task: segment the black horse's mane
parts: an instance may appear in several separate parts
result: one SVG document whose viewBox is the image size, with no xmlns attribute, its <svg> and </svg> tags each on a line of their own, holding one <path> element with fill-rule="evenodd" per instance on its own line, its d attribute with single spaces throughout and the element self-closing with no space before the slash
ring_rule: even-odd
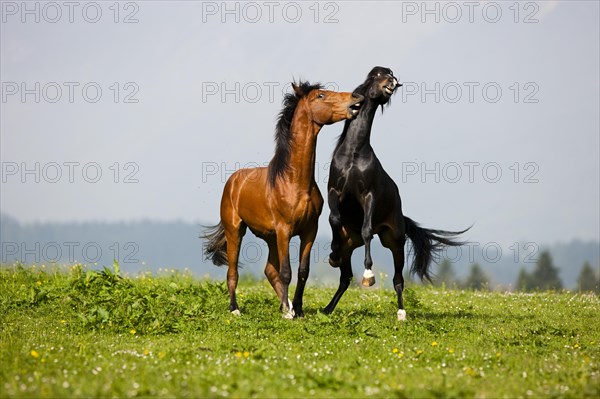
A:
<svg viewBox="0 0 600 399">
<path fill-rule="evenodd" d="M 376 76 L 378 72 L 385 73 L 391 73 L 391 70 L 383 67 L 374 67 L 370 72 L 366 80 L 353 91 L 353 93 L 361 94 L 364 98 L 363 102 L 373 101 L 368 94 L 369 89 L 373 83 Z M 343 131 L 339 137 L 334 152 L 342 144 L 346 136 L 346 134 L 352 120 L 347 119 L 344 124 Z M 391 98 L 389 98 L 385 104 L 381 104 L 381 109 L 383 114 L 384 106 L 388 107 L 391 103 Z M 362 107 L 364 109 L 364 103 Z"/>
<path fill-rule="evenodd" d="M 271 187 L 275 186 L 277 178 L 283 175 L 289 168 L 289 164 L 292 140 L 291 125 L 294 113 L 300 100 L 313 90 L 322 89 L 322 85 L 318 83 L 314 84 L 304 81 L 300 81 L 297 85 L 299 94 L 295 93 L 286 93 L 282 102 L 283 107 L 279 114 L 275 131 L 275 140 L 276 146 L 274 155 L 268 166 L 268 180 Z"/>
</svg>

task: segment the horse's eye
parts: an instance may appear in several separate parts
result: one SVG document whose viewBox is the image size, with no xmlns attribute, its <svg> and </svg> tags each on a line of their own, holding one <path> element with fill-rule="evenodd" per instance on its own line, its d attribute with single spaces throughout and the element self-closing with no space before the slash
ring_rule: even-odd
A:
<svg viewBox="0 0 600 399">
<path fill-rule="evenodd" d="M 318 99 L 322 99 L 326 97 L 325 96 L 324 93 L 319 93 L 317 97 Z"/>
<path fill-rule="evenodd" d="M 381 76 L 381 72 L 378 72 L 377 75 L 378 77 Z"/>
</svg>

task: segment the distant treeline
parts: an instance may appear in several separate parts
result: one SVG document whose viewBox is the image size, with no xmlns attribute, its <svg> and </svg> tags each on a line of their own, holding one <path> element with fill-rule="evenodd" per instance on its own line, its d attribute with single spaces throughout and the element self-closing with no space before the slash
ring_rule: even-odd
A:
<svg viewBox="0 0 600 399">
<path fill-rule="evenodd" d="M 555 265 L 549 251 L 545 250 L 540 255 L 532 272 L 527 272 L 525 268 L 521 268 L 512 288 L 517 291 L 523 291 L 527 292 L 538 291 L 559 290 L 566 288 L 563 283 L 559 275 L 561 271 Z M 437 276 L 433 284 L 439 286 L 454 287 L 477 290 L 488 290 L 492 288 L 491 279 L 479 264 L 475 263 L 471 265 L 469 273 L 464 279 L 457 278 L 452 264 L 447 258 L 440 262 Z M 598 268 L 594 269 L 589 262 L 585 261 L 577 274 L 576 286 L 572 288 L 582 292 L 594 292 L 600 294 L 600 275 Z"/>
<path fill-rule="evenodd" d="M 0 217 L 0 263 L 49 263 L 69 264 L 80 262 L 92 267 L 111 266 L 114 259 L 118 261 L 123 271 L 133 274 L 143 270 L 156 271 L 161 268 L 189 269 L 198 276 L 208 275 L 219 279 L 225 277 L 225 269 L 216 267 L 202 258 L 203 243 L 199 236 L 203 229 L 201 223 L 143 221 L 127 223 L 88 222 L 84 223 L 45 223 L 23 224 L 3 213 Z M 600 242 L 573 241 L 549 246 L 533 242 L 520 242 L 503 251 L 497 243 L 472 243 L 456 252 L 452 249 L 433 266 L 433 271 L 438 277 L 434 283 L 474 288 L 481 287 L 533 290 L 539 288 L 578 288 L 582 281 L 594 281 L 590 276 L 597 275 L 600 268 Z M 241 254 L 242 272 L 261 279 L 267 254 L 267 245 L 249 232 L 244 239 Z M 329 243 L 328 232 L 321 232 L 314 245 L 310 278 L 324 283 L 336 283 L 340 273 L 328 265 Z M 375 272 L 391 276 L 393 272 L 391 255 L 375 239 L 372 246 Z M 354 275 L 362 275 L 363 251 L 358 248 L 353 257 Z M 298 240 L 293 238 L 291 246 L 291 261 L 297 265 Z"/>
</svg>

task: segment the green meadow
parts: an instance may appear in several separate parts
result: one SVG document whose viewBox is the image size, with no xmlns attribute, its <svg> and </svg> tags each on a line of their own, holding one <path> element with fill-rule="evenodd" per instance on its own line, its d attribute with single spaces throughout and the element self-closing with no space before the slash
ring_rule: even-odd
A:
<svg viewBox="0 0 600 399">
<path fill-rule="evenodd" d="M 600 397 L 600 300 L 597 295 L 567 292 L 521 293 L 455 290 L 412 285 L 405 290 L 407 322 L 396 320 L 395 295 L 389 284 L 365 290 L 354 283 L 330 317 L 318 311 L 328 303 L 336 288 L 308 284 L 304 301 L 305 319 L 283 320 L 276 296 L 266 281 L 242 280 L 237 291 L 242 314 L 239 318 L 227 312 L 228 296 L 224 282 L 198 279 L 190 274 L 172 271 L 156 274 L 122 275 L 118 268 L 91 271 L 78 264 L 68 268 L 34 266 L 4 265 L 0 270 L 0 397 L 286 397 L 295 398 L 318 397 L 484 397 L 563 398 Z"/>
</svg>

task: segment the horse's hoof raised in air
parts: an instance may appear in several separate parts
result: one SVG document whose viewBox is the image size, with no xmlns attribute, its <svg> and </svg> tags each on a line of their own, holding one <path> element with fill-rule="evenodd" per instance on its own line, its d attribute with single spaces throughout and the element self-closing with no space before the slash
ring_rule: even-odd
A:
<svg viewBox="0 0 600 399">
<path fill-rule="evenodd" d="M 334 254 L 330 254 L 328 258 L 328 262 L 331 266 L 335 268 L 339 268 L 341 264 L 341 258 L 333 256 L 332 255 Z"/>
<path fill-rule="evenodd" d="M 370 287 L 374 285 L 375 283 L 375 278 L 374 274 L 371 269 L 366 269 L 364 273 L 363 274 L 362 285 L 366 287 Z"/>
</svg>

